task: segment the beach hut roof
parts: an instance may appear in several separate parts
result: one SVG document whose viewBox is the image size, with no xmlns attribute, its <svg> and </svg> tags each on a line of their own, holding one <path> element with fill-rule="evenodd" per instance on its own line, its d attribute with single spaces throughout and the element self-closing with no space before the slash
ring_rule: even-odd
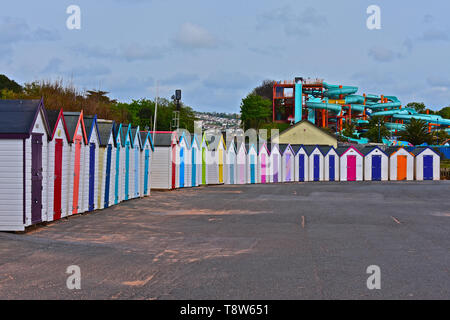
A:
<svg viewBox="0 0 450 320">
<path fill-rule="evenodd" d="M 280 153 L 283 154 L 284 154 L 287 149 L 290 149 L 293 154 L 294 152 L 291 145 L 289 144 L 280 144 L 278 145 L 279 147 Z"/>
<path fill-rule="evenodd" d="M 339 156 L 341 156 L 345 153 L 351 148 L 358 152 L 362 157 L 363 155 L 359 149 L 354 146 L 341 146 L 336 149 L 336 153 L 337 152 Z"/>
<path fill-rule="evenodd" d="M 420 154 L 424 151 L 428 149 L 432 150 L 436 155 L 440 156 L 439 153 L 434 150 L 434 149 L 427 146 L 420 146 L 422 147 L 417 147 L 410 152 L 412 153 L 416 156 Z"/>
<path fill-rule="evenodd" d="M 97 116 L 96 115 L 94 116 L 83 116 L 84 123 L 87 135 L 87 140 L 89 141 L 94 130 L 94 127 L 97 127 L 97 133 L 98 131 L 97 121 Z M 98 138 L 99 138 L 100 141 L 100 135 Z M 98 142 L 101 144 L 101 141 Z"/>
<path fill-rule="evenodd" d="M 28 138 L 34 126 L 36 120 L 40 111 L 44 109 L 42 100 L 0 100 L 0 134 L 5 135 L 13 135 L 19 138 Z M 44 113 L 44 123 L 47 133 L 49 133 L 49 129 L 47 120 L 45 116 L 45 110 Z"/>
<path fill-rule="evenodd" d="M 325 156 L 332 150 L 334 150 L 336 149 L 332 146 L 319 145 L 318 147 L 322 154 Z"/>
<path fill-rule="evenodd" d="M 65 120 L 63 113 L 63 112 L 62 108 L 61 110 L 46 110 L 46 114 L 47 120 L 49 127 L 49 132 L 52 134 L 49 136 L 49 140 L 52 140 L 55 134 L 57 126 L 58 120 L 61 119 L 66 136 L 70 139 L 69 136 L 68 130 L 66 125 Z"/>
<path fill-rule="evenodd" d="M 104 120 L 97 120 L 97 126 L 99 134 L 100 140 L 100 145 L 105 148 L 108 143 L 111 132 L 114 135 L 115 124 L 114 121 Z M 115 145 L 115 139 L 113 139 L 114 147 Z"/>
<path fill-rule="evenodd" d="M 365 156 L 372 152 L 373 150 L 377 149 L 381 151 L 382 152 L 387 155 L 385 151 L 384 151 L 380 148 L 377 146 L 366 146 L 360 149 L 361 153 Z"/>
<path fill-rule="evenodd" d="M 155 147 L 171 147 L 172 145 L 172 132 L 165 132 L 161 133 L 155 133 L 155 141 L 153 142 Z"/>
<path fill-rule="evenodd" d="M 83 116 L 83 111 L 79 112 L 63 112 L 64 117 L 67 127 L 69 134 L 70 142 L 72 142 L 76 132 L 77 126 L 80 120 L 82 127 L 82 132 L 84 137 L 85 145 L 87 142 L 87 138 L 85 126 Z"/>
</svg>

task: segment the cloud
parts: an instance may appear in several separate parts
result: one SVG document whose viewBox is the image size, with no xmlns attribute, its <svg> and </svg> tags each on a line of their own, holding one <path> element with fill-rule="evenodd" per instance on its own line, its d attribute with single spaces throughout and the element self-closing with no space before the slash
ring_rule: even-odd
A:
<svg viewBox="0 0 450 320">
<path fill-rule="evenodd" d="M 205 29 L 197 25 L 193 24 L 189 22 L 185 22 L 187 23 L 182 24 L 178 33 L 174 39 L 174 43 L 178 46 L 190 49 L 198 49 L 213 48 L 217 46 L 217 41 L 215 37 L 211 33 Z"/>
<path fill-rule="evenodd" d="M 117 58 L 118 54 L 116 49 L 107 48 L 97 45 L 92 45 L 94 46 L 89 45 L 79 44 L 72 47 L 71 51 L 85 56 L 91 58 L 98 58 L 102 59 L 107 58 Z"/>
<path fill-rule="evenodd" d="M 216 73 L 210 74 L 207 78 L 203 80 L 203 85 L 209 88 L 220 89 L 248 89 L 255 81 L 251 78 L 238 72 L 218 72 Z"/>
<path fill-rule="evenodd" d="M 60 72 L 63 61 L 59 58 L 56 57 L 52 58 L 42 70 L 41 73 L 46 74 L 53 74 L 58 73 Z"/>
<path fill-rule="evenodd" d="M 168 50 L 162 47 L 146 46 L 141 45 L 137 43 L 132 43 L 134 44 L 130 44 L 122 46 L 119 53 L 120 56 L 128 61 L 148 60 L 159 59 L 164 57 L 164 53 Z"/>
<path fill-rule="evenodd" d="M 161 84 L 164 85 L 170 86 L 171 85 L 183 85 L 190 84 L 199 80 L 199 76 L 196 74 L 182 73 L 178 73 L 173 75 L 162 80 L 161 79 Z"/>
<path fill-rule="evenodd" d="M 107 66 L 101 65 L 95 64 L 97 65 L 84 66 L 86 65 L 75 67 L 65 72 L 65 73 L 69 73 L 73 75 L 75 77 L 91 77 L 107 75 L 111 73 L 111 69 Z"/>
<path fill-rule="evenodd" d="M 450 79 L 445 77 L 439 76 L 433 75 L 435 76 L 430 76 L 427 78 L 427 82 L 430 86 L 438 88 L 446 88 L 450 89 Z"/>
<path fill-rule="evenodd" d="M 425 14 L 423 18 L 423 23 L 428 24 L 430 24 L 434 22 L 434 16 L 430 14 Z"/>
<path fill-rule="evenodd" d="M 308 7 L 298 13 L 289 6 L 284 6 L 262 14 L 257 17 L 258 22 L 256 27 L 259 29 L 266 27 L 268 24 L 272 25 L 281 26 L 287 36 L 303 37 L 311 34 L 312 30 L 323 27 L 328 26 L 328 21 L 325 15 L 320 14 L 314 7 Z"/>
<path fill-rule="evenodd" d="M 396 57 L 397 56 L 393 50 L 380 46 L 375 46 L 371 48 L 370 48 L 368 53 L 369 57 L 370 57 L 376 61 L 381 62 L 389 62 L 393 61 Z"/>
<path fill-rule="evenodd" d="M 12 44 L 23 41 L 54 41 L 60 39 L 59 34 L 55 31 L 48 30 L 40 27 L 34 30 L 29 27 L 25 20 L 16 18 L 8 17 L 0 17 L 0 42 L 4 44 Z"/>
<path fill-rule="evenodd" d="M 419 39 L 425 41 L 430 41 L 428 42 L 435 41 L 449 41 L 450 39 L 447 32 L 443 30 L 435 29 L 428 29 L 430 30 L 426 30 Z"/>
</svg>

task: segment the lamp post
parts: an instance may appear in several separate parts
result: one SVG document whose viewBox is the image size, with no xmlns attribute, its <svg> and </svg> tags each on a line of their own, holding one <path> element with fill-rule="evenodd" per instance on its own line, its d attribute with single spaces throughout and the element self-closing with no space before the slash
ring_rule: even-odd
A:
<svg viewBox="0 0 450 320">
<path fill-rule="evenodd" d="M 381 119 L 378 119 L 378 122 L 376 126 L 378 127 L 378 142 L 381 142 Z"/>
</svg>

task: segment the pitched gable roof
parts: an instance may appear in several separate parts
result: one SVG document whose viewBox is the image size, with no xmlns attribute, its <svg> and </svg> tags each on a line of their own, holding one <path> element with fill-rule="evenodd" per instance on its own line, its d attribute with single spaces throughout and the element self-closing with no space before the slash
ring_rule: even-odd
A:
<svg viewBox="0 0 450 320">
<path fill-rule="evenodd" d="M 387 155 L 385 151 L 384 151 L 380 148 L 377 146 L 366 146 L 361 149 L 360 148 L 361 153 L 365 156 L 372 152 L 373 150 L 377 149 L 381 151 L 383 153 Z"/>
<path fill-rule="evenodd" d="M 63 126 L 67 139 L 70 140 L 70 136 L 66 125 L 65 120 L 62 109 L 58 110 L 46 110 L 46 114 L 48 125 L 49 123 L 49 130 L 50 134 L 49 136 L 49 140 L 53 140 L 59 121 L 62 121 Z"/>
<path fill-rule="evenodd" d="M 155 135 L 155 141 L 153 142 L 155 147 L 171 147 L 172 145 L 172 133 L 170 132 L 166 132 L 160 133 L 156 132 Z"/>
<path fill-rule="evenodd" d="M 114 136 L 114 129 L 115 124 L 114 121 L 102 120 L 97 120 L 97 125 L 99 133 L 100 139 L 100 145 L 105 148 L 109 141 L 110 135 L 113 134 L 113 143 L 114 147 L 116 142 Z"/>
<path fill-rule="evenodd" d="M 3 136 L 10 135 L 16 135 L 24 138 L 28 138 L 33 128 L 39 113 L 42 112 L 44 124 L 47 134 L 50 134 L 47 120 L 46 118 L 42 99 L 40 100 L 0 100 L 0 132 Z"/>
<path fill-rule="evenodd" d="M 426 150 L 428 149 L 432 151 L 437 155 L 440 156 L 438 152 L 432 148 L 425 146 L 421 147 L 417 147 L 415 148 L 410 152 L 412 153 L 416 156 L 420 154 Z"/>
<path fill-rule="evenodd" d="M 84 123 L 87 135 L 87 140 L 90 141 L 92 135 L 95 129 L 96 130 L 98 134 L 97 118 L 96 114 L 95 116 L 83 116 Z M 99 135 L 98 136 L 99 141 L 101 139 Z M 101 144 L 101 141 L 98 142 Z"/>
<path fill-rule="evenodd" d="M 350 149 L 354 149 L 356 151 L 362 156 L 364 156 L 359 149 L 358 149 L 354 146 L 341 146 L 336 149 L 336 151 L 340 157 Z"/>
<path fill-rule="evenodd" d="M 73 142 L 77 129 L 78 126 L 81 125 L 81 129 L 83 137 L 85 144 L 87 144 L 87 138 L 84 121 L 83 116 L 83 111 L 79 112 L 63 112 L 63 113 L 67 127 L 69 134 L 70 142 Z"/>
</svg>

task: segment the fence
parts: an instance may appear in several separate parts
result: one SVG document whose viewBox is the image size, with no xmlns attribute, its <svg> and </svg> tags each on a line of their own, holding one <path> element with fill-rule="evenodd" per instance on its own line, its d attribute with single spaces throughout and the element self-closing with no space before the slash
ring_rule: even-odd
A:
<svg viewBox="0 0 450 320">
<path fill-rule="evenodd" d="M 441 171 L 441 179 L 444 180 L 444 179 L 446 180 L 450 180 L 450 168 L 441 168 L 440 173 Z"/>
</svg>

